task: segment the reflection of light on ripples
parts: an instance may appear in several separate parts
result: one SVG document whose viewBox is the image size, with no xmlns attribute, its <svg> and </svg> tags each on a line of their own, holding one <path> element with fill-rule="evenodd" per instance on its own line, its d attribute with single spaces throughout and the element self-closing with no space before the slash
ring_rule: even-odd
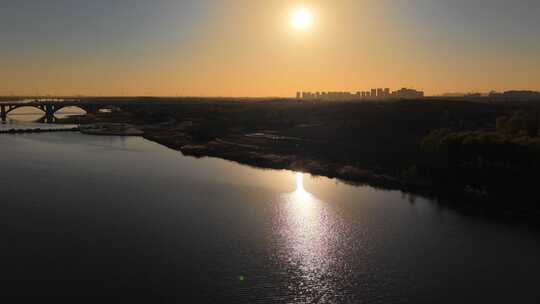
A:
<svg viewBox="0 0 540 304">
<path fill-rule="evenodd" d="M 337 215 L 324 203 L 305 190 L 303 182 L 303 175 L 299 172 L 296 176 L 296 191 L 282 196 L 278 217 L 278 228 L 280 239 L 284 241 L 283 251 L 280 255 L 281 262 L 292 268 L 295 278 L 289 287 L 296 296 L 295 302 L 301 303 L 326 302 L 336 300 L 337 292 L 336 281 L 342 280 L 343 260 L 340 256 L 340 249 L 343 245 L 341 222 Z"/>
<path fill-rule="evenodd" d="M 303 180 L 303 174 L 301 173 L 296 173 L 296 189 L 295 193 L 307 193 L 305 190 Z"/>
</svg>

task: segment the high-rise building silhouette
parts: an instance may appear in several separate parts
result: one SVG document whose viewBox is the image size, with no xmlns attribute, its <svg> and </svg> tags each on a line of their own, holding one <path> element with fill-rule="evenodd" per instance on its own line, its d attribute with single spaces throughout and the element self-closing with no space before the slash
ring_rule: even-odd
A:
<svg viewBox="0 0 540 304">
<path fill-rule="evenodd" d="M 391 96 L 395 98 L 404 99 L 412 99 L 423 98 L 424 96 L 424 92 L 412 89 L 403 88 L 399 90 L 392 93 Z"/>
<path fill-rule="evenodd" d="M 358 91 L 354 93 L 348 92 L 333 91 L 325 92 L 297 92 L 295 97 L 299 99 L 312 100 L 359 100 L 363 99 L 368 100 L 376 100 L 399 99 L 420 99 L 424 97 L 424 92 L 412 89 L 404 88 L 391 92 L 389 88 L 376 88 L 369 91 Z M 527 95 L 521 92 L 520 96 Z M 512 95 L 519 95 L 515 93 Z"/>
</svg>

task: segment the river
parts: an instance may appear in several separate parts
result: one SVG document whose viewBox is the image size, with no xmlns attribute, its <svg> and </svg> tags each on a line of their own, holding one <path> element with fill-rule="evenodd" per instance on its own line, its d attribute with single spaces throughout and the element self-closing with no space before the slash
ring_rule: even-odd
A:
<svg viewBox="0 0 540 304">
<path fill-rule="evenodd" d="M 538 231 L 527 226 L 504 223 L 491 219 L 461 214 L 429 200 L 395 191 L 383 191 L 368 187 L 355 187 L 325 178 L 287 171 L 261 170 L 218 159 L 195 159 L 141 138 L 94 137 L 73 133 L 49 133 L 45 134 L 0 135 L 0 215 L 2 247 L 0 251 L 1 295 L 66 296 L 176 297 L 184 303 L 534 303 L 540 299 L 537 276 L 540 272 L 540 240 Z"/>
</svg>

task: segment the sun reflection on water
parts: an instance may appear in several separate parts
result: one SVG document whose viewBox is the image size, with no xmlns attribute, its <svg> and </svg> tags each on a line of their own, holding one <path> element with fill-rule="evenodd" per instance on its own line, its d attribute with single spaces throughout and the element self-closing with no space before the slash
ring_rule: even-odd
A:
<svg viewBox="0 0 540 304">
<path fill-rule="evenodd" d="M 342 245 L 342 223 L 339 218 L 326 203 L 322 202 L 304 188 L 304 175 L 296 172 L 296 188 L 294 192 L 282 195 L 279 211 L 277 218 L 278 222 L 276 227 L 279 232 L 279 237 L 284 243 L 283 250 L 280 254 L 280 260 L 292 270 L 298 278 L 290 287 L 298 297 L 297 302 L 325 301 L 337 296 L 335 282 L 340 280 L 341 264 L 339 249 Z"/>
<path fill-rule="evenodd" d="M 298 205 L 305 205 L 309 204 L 309 202 L 313 197 L 310 193 L 305 190 L 304 185 L 304 177 L 303 173 L 296 173 L 296 189 L 292 194 L 292 196 Z"/>
<path fill-rule="evenodd" d="M 306 192 L 304 187 L 303 180 L 303 173 L 296 173 L 296 191 L 294 192 L 302 192 L 302 193 Z"/>
</svg>

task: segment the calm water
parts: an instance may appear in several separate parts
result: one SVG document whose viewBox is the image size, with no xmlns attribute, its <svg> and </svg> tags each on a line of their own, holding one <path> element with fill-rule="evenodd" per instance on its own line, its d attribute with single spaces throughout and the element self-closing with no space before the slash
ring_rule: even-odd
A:
<svg viewBox="0 0 540 304">
<path fill-rule="evenodd" d="M 78 296 L 146 296 L 177 297 L 185 303 L 537 303 L 540 298 L 538 279 L 540 272 L 540 239 L 537 231 L 478 218 L 464 216 L 420 198 L 412 202 L 406 194 L 381 191 L 368 187 L 352 187 L 324 178 L 317 178 L 286 171 L 259 170 L 216 159 L 194 159 L 140 138 L 88 137 L 73 132 L 29 135 L 0 135 L 0 186 L 0 238 L 2 242 L 0 257 L 1 295 Z"/>
</svg>

